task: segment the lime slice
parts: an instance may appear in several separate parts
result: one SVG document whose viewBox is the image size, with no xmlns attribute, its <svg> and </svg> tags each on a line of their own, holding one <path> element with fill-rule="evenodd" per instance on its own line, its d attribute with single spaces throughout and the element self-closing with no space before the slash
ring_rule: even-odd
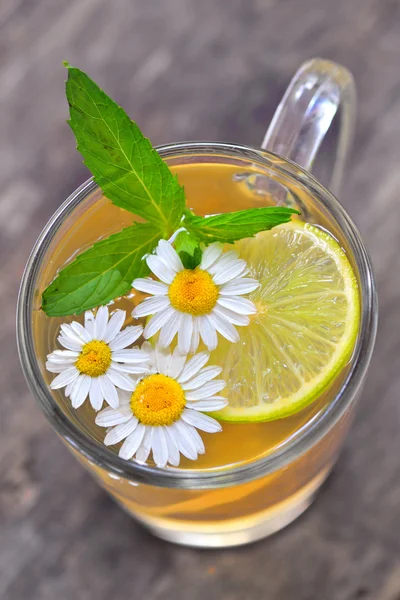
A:
<svg viewBox="0 0 400 600">
<path fill-rule="evenodd" d="M 359 326 L 360 304 L 356 278 L 344 251 L 330 235 L 315 226 L 295 220 L 291 222 L 237 243 L 234 247 L 248 263 L 252 276 L 258 279 L 261 285 L 250 297 L 257 307 L 257 314 L 252 317 L 249 326 L 239 328 L 240 342 L 233 344 L 219 338 L 219 345 L 212 355 L 210 362 L 225 367 L 221 376 L 228 382 L 224 394 L 229 398 L 229 406 L 212 416 L 222 420 L 249 422 L 274 420 L 296 413 L 316 399 L 347 363 L 353 350 Z"/>
</svg>

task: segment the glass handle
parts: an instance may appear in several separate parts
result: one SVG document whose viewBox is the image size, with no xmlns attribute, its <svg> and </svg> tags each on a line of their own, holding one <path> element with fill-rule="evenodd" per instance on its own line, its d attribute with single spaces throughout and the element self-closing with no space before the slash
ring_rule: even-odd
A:
<svg viewBox="0 0 400 600">
<path fill-rule="evenodd" d="M 336 156 L 329 188 L 335 195 L 339 191 L 346 159 L 351 145 L 355 121 L 356 103 L 356 92 L 353 77 L 346 68 L 330 61 L 316 58 L 303 64 L 293 78 L 275 113 L 262 144 L 262 148 L 276 153 L 295 162 L 307 170 L 311 171 L 314 159 L 340 105 L 341 117 Z"/>
</svg>

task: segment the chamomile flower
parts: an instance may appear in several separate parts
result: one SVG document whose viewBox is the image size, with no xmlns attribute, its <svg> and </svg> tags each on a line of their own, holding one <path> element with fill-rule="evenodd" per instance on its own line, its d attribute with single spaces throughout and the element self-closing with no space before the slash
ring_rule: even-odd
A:
<svg viewBox="0 0 400 600">
<path fill-rule="evenodd" d="M 146 361 L 149 357 L 147 353 L 137 348 L 126 349 L 139 338 L 143 331 L 142 326 L 130 326 L 121 331 L 126 315 L 125 311 L 118 310 L 109 318 L 108 307 L 102 306 L 97 310 L 96 317 L 92 311 L 85 311 L 84 326 L 75 321 L 69 324 L 62 324 L 58 341 L 65 349 L 57 349 L 47 356 L 46 367 L 48 371 L 58 374 L 49 386 L 53 389 L 65 388 L 65 395 L 70 398 L 74 408 L 80 407 L 88 396 L 92 406 L 97 412 L 102 407 L 104 399 L 111 407 L 117 408 L 119 404 L 117 389 L 132 391 L 135 385 L 129 374 L 137 376 L 147 371 Z"/>
<path fill-rule="evenodd" d="M 135 456 L 138 462 L 145 463 L 151 452 L 155 463 L 158 467 L 165 467 L 167 463 L 178 467 L 181 454 L 193 461 L 206 450 L 197 429 L 211 433 L 221 431 L 219 422 L 201 411 L 218 411 L 228 404 L 226 399 L 217 395 L 226 385 L 222 379 L 215 379 L 220 373 L 222 369 L 216 366 L 204 367 L 210 358 L 207 352 L 198 353 L 189 360 L 175 349 L 173 353 L 158 346 L 154 348 L 146 341 L 142 346 L 142 350 L 151 355 L 147 373 L 137 380 L 135 389 L 130 393 L 120 393 L 120 404 L 118 408 L 106 408 L 96 415 L 96 424 L 102 427 L 111 428 L 105 436 L 104 443 L 108 446 L 124 441 L 118 453 L 121 458 L 128 460 Z"/>
<path fill-rule="evenodd" d="M 147 278 L 136 279 L 132 284 L 135 289 L 155 296 L 146 299 L 135 308 L 132 314 L 136 318 L 153 315 L 144 330 L 144 336 L 147 340 L 160 331 L 159 344 L 167 348 L 178 333 L 178 346 L 181 353 L 195 352 L 199 345 L 200 337 L 210 351 L 217 347 L 217 332 L 231 342 L 237 342 L 240 336 L 233 325 L 244 326 L 249 324 L 249 316 L 257 311 L 254 303 L 241 296 L 254 290 L 260 285 L 256 280 L 245 276 L 248 272 L 247 262 L 241 259 L 235 251 L 223 252 L 223 244 L 215 243 L 208 246 L 204 251 L 200 265 L 194 269 L 185 269 L 178 254 L 166 240 L 160 240 L 154 254 L 148 256 L 146 260 L 151 271 L 160 281 Z"/>
</svg>

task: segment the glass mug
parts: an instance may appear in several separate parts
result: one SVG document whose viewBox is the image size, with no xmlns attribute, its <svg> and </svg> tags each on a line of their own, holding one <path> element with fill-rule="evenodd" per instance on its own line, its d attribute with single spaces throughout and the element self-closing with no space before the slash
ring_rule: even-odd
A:
<svg viewBox="0 0 400 600">
<path fill-rule="evenodd" d="M 337 193 L 351 140 L 355 109 L 355 92 L 352 77 L 345 68 L 325 60 L 315 59 L 303 65 L 295 76 L 277 110 L 260 149 L 221 143 L 183 143 L 158 147 L 158 152 L 185 185 L 189 173 L 200 165 L 203 174 L 216 165 L 223 166 L 219 181 L 206 180 L 208 193 L 212 194 L 219 186 L 229 190 L 229 210 L 273 203 L 299 207 L 303 219 L 324 226 L 335 236 L 347 253 L 358 279 L 362 307 L 359 333 L 352 358 L 342 374 L 328 391 L 322 408 L 291 436 L 265 455 L 244 464 L 231 464 L 211 469 L 163 469 L 123 460 L 87 432 L 78 421 L 73 411 L 50 390 L 43 358 L 47 350 L 43 324 L 46 318 L 40 308 L 40 293 L 55 276 L 57 267 L 69 258 L 58 253 L 68 235 L 73 237 L 78 222 L 87 214 L 96 215 L 107 201 L 91 178 L 64 202 L 43 230 L 30 256 L 22 281 L 18 304 L 17 325 L 18 344 L 23 370 L 33 394 L 53 427 L 75 456 L 124 509 L 160 537 L 177 543 L 203 547 L 223 547 L 244 544 L 272 534 L 296 519 L 310 504 L 332 468 L 352 419 L 372 354 L 377 324 L 377 301 L 370 261 L 362 240 L 354 224 L 332 193 L 318 183 L 309 172 L 321 143 L 340 105 L 341 119 L 337 152 L 330 188 Z M 90 245 L 105 232 L 93 225 L 83 243 Z M 132 215 L 118 209 L 121 221 L 111 224 L 118 231 Z M 76 233 L 75 250 L 83 245 Z"/>
</svg>

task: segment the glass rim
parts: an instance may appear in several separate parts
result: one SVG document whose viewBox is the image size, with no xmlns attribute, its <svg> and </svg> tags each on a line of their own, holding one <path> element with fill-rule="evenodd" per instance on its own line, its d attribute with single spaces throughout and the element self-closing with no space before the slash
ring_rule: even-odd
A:
<svg viewBox="0 0 400 600">
<path fill-rule="evenodd" d="M 94 464 L 105 469 L 114 477 L 122 477 L 134 482 L 166 487 L 193 489 L 211 489 L 251 481 L 280 469 L 308 450 L 327 434 L 351 404 L 363 382 L 371 358 L 377 327 L 377 299 L 371 263 L 363 241 L 357 227 L 336 198 L 309 173 L 290 160 L 270 152 L 242 145 L 214 142 L 182 142 L 160 146 L 156 149 L 164 159 L 192 154 L 217 154 L 260 162 L 284 178 L 293 180 L 307 188 L 333 217 L 345 236 L 356 261 L 360 276 L 362 307 L 359 333 L 353 355 L 351 367 L 338 392 L 325 408 L 299 430 L 294 438 L 273 452 L 250 463 L 202 471 L 191 469 L 159 468 L 121 459 L 118 455 L 88 436 L 65 415 L 55 400 L 42 376 L 34 350 L 31 314 L 36 281 L 45 254 L 54 236 L 62 224 L 82 201 L 99 188 L 91 177 L 67 198 L 52 216 L 37 239 L 29 258 L 22 278 L 17 307 L 17 338 L 18 350 L 23 371 L 28 384 L 35 398 L 56 432 L 74 449 Z"/>
</svg>

